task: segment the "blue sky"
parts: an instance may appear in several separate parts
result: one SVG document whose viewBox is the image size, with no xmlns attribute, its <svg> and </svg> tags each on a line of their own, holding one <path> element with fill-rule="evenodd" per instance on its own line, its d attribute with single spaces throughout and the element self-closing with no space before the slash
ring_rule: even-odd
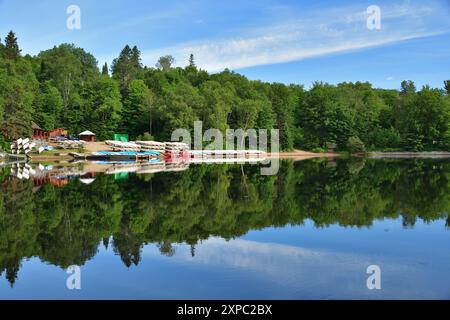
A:
<svg viewBox="0 0 450 320">
<path fill-rule="evenodd" d="M 109 62 L 118 54 L 125 44 L 137 45 L 142 52 L 143 63 L 153 67 L 159 55 L 172 54 L 176 59 L 177 65 L 184 66 L 191 52 L 195 54 L 197 65 L 213 73 L 222 70 L 226 67 L 246 75 L 250 78 L 273 82 L 296 83 L 309 87 L 313 81 L 319 80 L 335 83 L 346 81 L 370 81 L 377 87 L 398 88 L 402 79 L 413 79 L 418 86 L 426 84 L 441 88 L 443 80 L 450 79 L 450 0 L 352 1 L 234 0 L 221 1 L 211 0 L 168 0 L 164 1 L 142 0 L 119 1 L 115 0 L 49 0 L 35 1 L 0 0 L 0 37 L 4 38 L 9 29 L 16 31 L 23 53 L 34 54 L 64 42 L 74 43 L 94 54 L 100 63 Z M 66 26 L 67 15 L 66 10 L 73 3 L 81 8 L 81 30 L 69 30 Z M 370 5 L 377 5 L 381 10 L 381 30 L 369 30 L 366 25 L 367 15 L 366 10 Z"/>
</svg>

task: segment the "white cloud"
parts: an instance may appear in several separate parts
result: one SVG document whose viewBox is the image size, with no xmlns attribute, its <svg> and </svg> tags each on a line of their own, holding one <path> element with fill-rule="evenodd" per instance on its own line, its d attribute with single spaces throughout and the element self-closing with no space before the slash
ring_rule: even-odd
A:
<svg viewBox="0 0 450 320">
<path fill-rule="evenodd" d="M 388 81 L 392 81 L 394 78 L 391 76 L 390 76 L 385 79 Z"/>
<path fill-rule="evenodd" d="M 337 299 L 374 297 L 397 298 L 438 298 L 444 296 L 447 287 L 443 285 L 436 287 L 436 279 L 439 279 L 439 275 L 428 273 L 426 266 L 418 264 L 406 256 L 398 257 L 380 254 L 376 256 L 362 253 L 306 248 L 274 243 L 267 243 L 238 239 L 228 241 L 213 237 L 196 246 L 195 257 L 191 257 L 189 245 L 175 245 L 176 254 L 170 258 L 171 262 L 204 268 L 233 270 L 237 273 L 244 272 L 252 277 L 257 276 L 262 287 L 283 286 L 283 294 L 296 295 L 300 297 L 304 294 L 315 297 Z M 377 293 L 367 290 L 366 283 L 367 276 L 365 268 L 375 263 L 381 266 L 383 274 L 387 275 L 383 280 L 383 288 L 387 289 Z M 163 258 L 153 245 L 144 248 L 142 255 Z M 410 280 L 416 278 L 416 282 Z"/>
<path fill-rule="evenodd" d="M 238 69 L 254 66 L 294 61 L 318 56 L 391 44 L 401 41 L 440 34 L 450 30 L 450 25 L 444 11 L 440 7 L 437 2 L 432 2 L 425 5 L 411 5 L 408 1 L 405 5 L 381 6 L 382 22 L 382 30 L 367 30 L 366 25 L 366 15 L 364 7 L 342 8 L 336 8 L 314 13 L 308 13 L 294 21 L 242 31 L 240 35 L 224 39 L 209 39 L 143 52 L 143 61 L 148 65 L 154 65 L 160 55 L 172 54 L 180 65 L 185 65 L 191 52 L 195 55 L 197 64 L 202 68 L 212 72 L 220 71 L 225 68 Z"/>
</svg>

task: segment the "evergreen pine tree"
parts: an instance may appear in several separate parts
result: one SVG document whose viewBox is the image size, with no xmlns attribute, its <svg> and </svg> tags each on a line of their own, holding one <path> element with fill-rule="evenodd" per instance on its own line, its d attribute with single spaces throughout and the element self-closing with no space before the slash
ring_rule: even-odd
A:
<svg viewBox="0 0 450 320">
<path fill-rule="evenodd" d="M 15 59 L 19 57 L 21 49 L 20 51 L 18 44 L 17 37 L 16 37 L 14 32 L 10 31 L 5 39 L 5 41 L 6 57 L 10 59 Z"/>
<path fill-rule="evenodd" d="M 120 84 L 121 94 L 126 95 L 129 83 L 137 78 L 139 73 L 142 69 L 142 65 L 140 56 L 140 52 L 136 46 L 131 49 L 127 44 L 120 54 L 118 58 L 114 59 L 112 65 L 112 72 L 113 78 L 119 81 Z"/>
<path fill-rule="evenodd" d="M 449 96 L 450 94 L 450 80 L 446 80 L 445 82 L 444 80 L 444 86 L 446 91 Z"/>
<path fill-rule="evenodd" d="M 191 52 L 189 59 L 189 66 L 193 68 L 194 68 L 196 67 L 194 57 L 194 56 Z"/>
<path fill-rule="evenodd" d="M 108 66 L 106 62 L 105 63 L 102 68 L 102 74 L 105 75 L 109 75 Z"/>
<path fill-rule="evenodd" d="M 136 68 L 136 70 L 140 70 L 142 67 L 142 65 L 140 55 L 141 53 L 139 49 L 135 46 L 131 49 L 130 63 L 132 68 Z"/>
</svg>

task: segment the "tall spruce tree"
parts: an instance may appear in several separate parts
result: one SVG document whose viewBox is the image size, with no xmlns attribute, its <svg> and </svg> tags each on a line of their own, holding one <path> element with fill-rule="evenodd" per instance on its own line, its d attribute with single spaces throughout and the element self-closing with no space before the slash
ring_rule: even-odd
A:
<svg viewBox="0 0 450 320">
<path fill-rule="evenodd" d="M 189 67 L 195 68 L 196 66 L 194 58 L 194 56 L 191 52 L 189 59 Z"/>
<path fill-rule="evenodd" d="M 131 67 L 135 69 L 136 72 L 142 68 L 141 57 L 140 58 L 141 53 L 137 46 L 134 46 L 131 50 L 130 63 Z"/>
<path fill-rule="evenodd" d="M 108 66 L 106 62 L 105 63 L 102 68 L 102 74 L 105 75 L 109 75 Z"/>
<path fill-rule="evenodd" d="M 450 80 L 446 80 L 445 82 L 444 80 L 444 87 L 447 93 L 447 95 L 450 95 Z"/>
<path fill-rule="evenodd" d="M 118 58 L 114 59 L 112 63 L 112 74 L 113 78 L 119 82 L 122 95 L 126 95 L 128 87 L 131 81 L 136 80 L 142 68 L 141 60 L 140 56 L 140 52 L 136 46 L 131 49 L 129 45 L 126 45 L 121 52 Z"/>
<path fill-rule="evenodd" d="M 5 39 L 5 53 L 7 58 L 12 59 L 17 59 L 20 55 L 21 50 L 19 48 L 18 42 L 15 33 L 11 30 Z"/>
</svg>

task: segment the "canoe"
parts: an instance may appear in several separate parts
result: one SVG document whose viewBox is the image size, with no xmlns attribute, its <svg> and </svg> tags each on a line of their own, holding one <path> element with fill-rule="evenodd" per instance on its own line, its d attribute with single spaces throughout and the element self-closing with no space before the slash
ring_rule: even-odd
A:
<svg viewBox="0 0 450 320">
<path fill-rule="evenodd" d="M 86 159 L 99 159 L 118 160 L 116 161 L 125 160 L 138 160 L 156 158 L 163 156 L 161 152 L 153 151 L 136 152 L 134 151 L 120 151 L 116 152 L 104 151 L 100 151 L 98 152 L 94 152 L 90 154 L 86 155 Z"/>
</svg>

